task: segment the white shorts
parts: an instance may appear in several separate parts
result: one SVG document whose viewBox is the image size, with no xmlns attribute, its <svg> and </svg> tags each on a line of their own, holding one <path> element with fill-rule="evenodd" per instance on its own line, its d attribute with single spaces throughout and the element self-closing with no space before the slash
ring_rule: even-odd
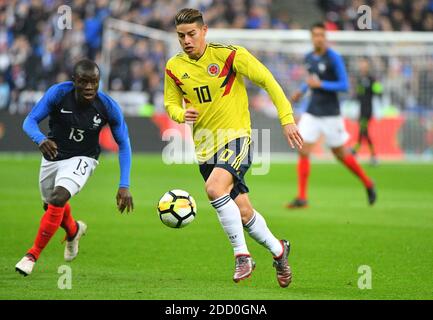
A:
<svg viewBox="0 0 433 320">
<path fill-rule="evenodd" d="M 39 185 L 42 199 L 46 204 L 55 187 L 60 186 L 68 190 L 71 195 L 71 197 L 78 193 L 84 186 L 88 179 L 95 169 L 99 162 L 93 158 L 82 156 L 77 156 L 65 160 L 55 161 L 49 161 L 42 157 L 39 179 Z"/>
<path fill-rule="evenodd" d="M 348 141 L 349 135 L 345 128 L 344 121 L 342 116 L 326 116 L 320 117 L 312 115 L 308 113 L 304 113 L 301 118 L 298 124 L 299 130 L 303 138 L 306 143 L 315 143 L 319 139 L 321 134 L 323 134 L 325 138 L 325 142 L 330 148 L 334 148 L 342 146 Z"/>
</svg>

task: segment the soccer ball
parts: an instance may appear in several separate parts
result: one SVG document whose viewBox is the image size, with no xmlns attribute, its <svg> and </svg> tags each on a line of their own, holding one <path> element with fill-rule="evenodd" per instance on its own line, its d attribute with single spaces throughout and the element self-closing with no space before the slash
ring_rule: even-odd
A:
<svg viewBox="0 0 433 320">
<path fill-rule="evenodd" d="M 157 209 L 160 218 L 163 223 L 169 227 L 174 228 L 181 228 L 186 226 L 191 223 L 194 219 L 197 211 L 196 203 L 192 196 L 187 192 L 179 189 L 177 189 L 166 192 L 159 201 Z"/>
</svg>

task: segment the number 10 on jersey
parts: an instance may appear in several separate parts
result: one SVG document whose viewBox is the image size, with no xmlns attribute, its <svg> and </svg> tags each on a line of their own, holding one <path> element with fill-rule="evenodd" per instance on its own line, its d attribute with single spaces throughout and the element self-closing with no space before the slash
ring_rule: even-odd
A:
<svg viewBox="0 0 433 320">
<path fill-rule="evenodd" d="M 200 103 L 205 103 L 210 102 L 212 101 L 209 88 L 206 84 L 206 86 L 196 87 L 193 90 L 196 92 L 198 99 Z"/>
</svg>

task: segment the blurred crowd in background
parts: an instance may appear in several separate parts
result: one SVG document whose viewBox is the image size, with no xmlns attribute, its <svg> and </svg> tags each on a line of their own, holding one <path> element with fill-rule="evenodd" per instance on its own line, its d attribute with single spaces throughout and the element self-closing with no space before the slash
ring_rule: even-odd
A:
<svg viewBox="0 0 433 320">
<path fill-rule="evenodd" d="M 318 0 L 318 4 L 324 13 L 326 18 L 326 25 L 328 30 L 357 30 L 358 8 L 363 5 L 367 5 L 371 8 L 372 24 L 372 30 L 381 31 L 433 31 L 433 0 L 336 0 Z"/>
<path fill-rule="evenodd" d="M 265 0 L 102 0 L 89 1 L 83 0 L 63 1 L 53 0 L 0 0 L 0 110 L 19 110 L 16 106 L 20 93 L 25 90 L 45 91 L 52 84 L 69 79 L 72 66 L 77 59 L 87 56 L 101 65 L 102 59 L 101 53 L 103 24 L 107 16 L 167 31 L 174 30 L 173 18 L 178 9 L 184 7 L 194 7 L 204 11 L 206 23 L 213 28 L 280 29 L 296 29 L 309 27 L 288 13 L 275 10 L 274 6 L 277 1 Z M 152 40 L 126 33 L 122 33 L 109 45 L 111 66 L 109 84 L 103 84 L 103 90 L 148 92 L 152 103 L 160 95 L 163 89 L 164 66 L 167 58 L 167 49 L 164 42 Z M 433 0 L 416 0 L 412 1 L 394 0 L 356 1 L 332 0 L 326 1 L 316 0 L 317 11 L 323 10 L 327 28 L 331 30 L 343 29 L 354 30 L 357 16 L 356 8 L 363 4 L 371 4 L 374 30 L 400 30 L 433 31 Z M 302 61 L 290 61 L 286 55 L 275 56 L 257 53 L 276 75 L 276 79 L 288 79 L 287 74 L 299 75 L 297 66 Z M 72 28 L 63 30 L 58 27 L 59 14 L 58 9 L 61 5 L 67 5 L 71 8 Z M 413 75 L 403 61 L 396 61 L 394 69 L 390 69 L 390 74 L 398 67 L 399 79 L 409 78 Z M 426 74 L 426 84 L 433 83 L 432 72 Z M 397 92 L 402 93 L 403 89 L 397 87 Z M 431 102 L 427 96 L 427 103 Z"/>
</svg>

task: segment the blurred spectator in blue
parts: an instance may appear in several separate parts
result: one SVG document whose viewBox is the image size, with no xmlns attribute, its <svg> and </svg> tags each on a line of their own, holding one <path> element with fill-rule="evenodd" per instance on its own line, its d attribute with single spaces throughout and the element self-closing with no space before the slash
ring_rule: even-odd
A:
<svg viewBox="0 0 433 320">
<path fill-rule="evenodd" d="M 103 23 L 106 18 L 110 16 L 111 12 L 108 6 L 109 2 L 108 0 L 98 0 L 95 8 L 91 8 L 87 10 L 86 14 L 86 18 L 84 24 L 84 31 L 86 43 L 88 50 L 88 57 L 93 60 L 98 52 L 101 48 L 102 44 L 102 37 Z"/>
<path fill-rule="evenodd" d="M 270 0 L 78 0 L 0 0 L 0 73 L 9 87 L 11 104 L 18 104 L 16 100 L 22 90 L 45 90 L 59 78 L 68 79 L 74 62 L 85 56 L 98 60 L 102 74 L 108 73 L 101 61 L 101 54 L 103 23 L 110 17 L 164 30 L 173 31 L 173 18 L 179 8 L 188 6 L 200 8 L 206 14 L 206 20 L 211 28 L 250 28 L 296 29 L 308 27 L 287 12 L 272 10 L 274 3 Z M 159 97 L 157 83 L 163 73 L 168 52 L 163 41 L 157 41 L 130 34 L 118 32 L 107 44 L 110 54 L 110 77 L 107 83 L 102 84 L 104 90 L 150 90 L 150 95 Z M 393 31 L 398 30 L 433 31 L 433 0 L 317 0 L 326 18 L 328 27 L 332 29 L 357 30 L 358 7 L 364 3 L 372 7 L 373 30 Z M 262 53 L 267 62 L 286 88 L 293 85 L 286 75 L 296 71 L 296 62 L 289 59 L 287 55 L 267 55 Z M 63 30 L 57 26 L 59 15 L 56 9 L 65 4 L 71 7 L 72 17 L 72 30 Z M 398 86 L 400 81 L 419 76 L 417 70 L 395 75 L 395 81 L 390 68 L 391 79 Z M 422 74 L 424 84 L 430 84 L 428 74 Z"/>
<path fill-rule="evenodd" d="M 247 20 L 246 25 L 245 27 L 249 29 L 254 29 L 269 28 L 270 26 L 268 13 L 266 10 L 263 6 L 253 6 L 250 10 L 249 14 L 249 18 Z"/>
</svg>

